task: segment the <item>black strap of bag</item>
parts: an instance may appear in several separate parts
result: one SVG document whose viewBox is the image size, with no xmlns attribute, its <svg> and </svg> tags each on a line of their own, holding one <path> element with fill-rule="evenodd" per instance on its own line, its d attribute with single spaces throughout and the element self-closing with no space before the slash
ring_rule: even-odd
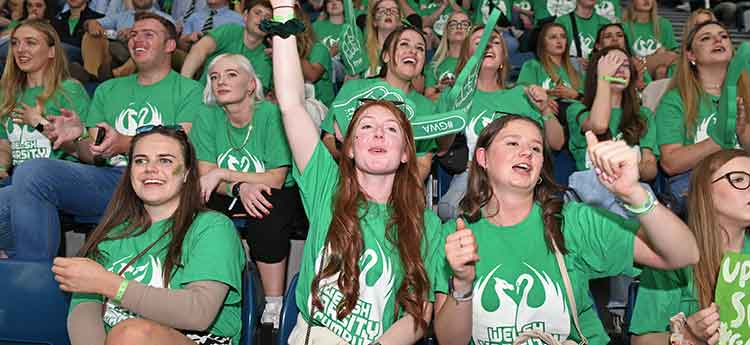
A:
<svg viewBox="0 0 750 345">
<path fill-rule="evenodd" d="M 579 58 L 583 57 L 582 54 L 582 46 L 581 41 L 579 36 L 579 32 L 577 26 L 577 22 L 576 18 L 575 11 L 574 11 L 569 14 L 571 23 L 573 37 L 573 41 L 577 49 L 576 50 L 576 56 Z"/>
</svg>

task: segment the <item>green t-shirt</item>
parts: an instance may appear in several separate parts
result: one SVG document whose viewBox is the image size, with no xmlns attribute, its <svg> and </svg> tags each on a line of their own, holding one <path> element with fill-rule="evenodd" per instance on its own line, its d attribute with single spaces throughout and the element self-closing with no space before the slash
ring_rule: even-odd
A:
<svg viewBox="0 0 750 345">
<path fill-rule="evenodd" d="M 648 333 L 667 332 L 670 318 L 682 311 L 687 317 L 700 310 L 692 268 L 690 267 L 674 270 L 660 270 L 646 267 L 642 272 L 630 328 L 630 332 L 640 335 Z M 749 246 L 747 234 L 742 249 L 742 253 L 748 253 Z"/>
<path fill-rule="evenodd" d="M 334 98 L 333 85 L 331 81 L 331 72 L 332 64 L 328 49 L 326 46 L 321 43 L 315 43 L 307 60 L 312 64 L 318 63 L 324 68 L 324 72 L 320 79 L 314 84 L 316 98 L 327 106 L 329 107 Z"/>
<path fill-rule="evenodd" d="M 469 111 L 469 122 L 465 129 L 466 138 L 469 151 L 469 157 L 473 157 L 473 153 L 475 148 L 478 137 L 482 130 L 492 122 L 503 116 L 498 112 L 523 115 L 536 120 L 541 118 L 539 111 L 528 99 L 524 90 L 524 86 L 517 86 L 510 89 L 503 89 L 491 92 L 476 90 L 473 97 L 471 107 Z"/>
<path fill-rule="evenodd" d="M 97 123 L 105 122 L 122 135 L 135 136 L 137 128 L 147 125 L 174 125 L 180 123 L 192 123 L 204 108 L 201 103 L 202 95 L 202 88 L 198 82 L 184 77 L 172 70 L 161 80 L 151 85 L 140 85 L 137 80 L 137 74 L 108 80 L 97 87 L 85 120 L 86 127 L 95 127 Z M 109 165 L 126 165 L 126 157 L 123 155 L 112 157 L 109 161 Z"/>
<path fill-rule="evenodd" d="M 340 34 L 344 24 L 335 24 L 327 20 L 317 20 L 312 24 L 313 30 L 316 36 L 317 41 L 323 44 L 328 48 L 338 43 Z"/>
<path fill-rule="evenodd" d="M 326 117 L 321 124 L 321 130 L 330 133 L 335 133 L 334 122 L 338 114 L 346 114 L 347 123 L 337 123 L 342 134 L 345 135 L 352 117 L 357 108 L 361 105 L 360 99 L 381 99 L 385 98 L 389 100 L 403 102 L 400 107 L 410 121 L 421 116 L 433 114 L 436 106 L 433 102 L 413 89 L 407 96 L 399 89 L 391 86 L 381 78 L 357 79 L 347 81 L 339 91 L 330 108 Z M 434 151 L 437 147 L 434 139 L 416 141 L 416 153 L 420 155 Z"/>
<path fill-rule="evenodd" d="M 597 0 L 595 7 L 595 10 L 597 14 L 608 19 L 609 21 L 614 22 L 621 22 L 621 12 L 622 8 L 620 0 Z"/>
<path fill-rule="evenodd" d="M 570 151 L 576 162 L 576 170 L 587 170 L 586 164 L 587 144 L 585 136 L 581 129 L 582 123 L 590 116 L 590 111 L 580 112 L 586 109 L 584 104 L 576 102 L 570 105 L 567 110 L 567 120 L 570 136 L 568 143 Z M 640 107 L 640 114 L 646 121 L 648 128 L 639 141 L 639 145 L 641 149 L 648 148 L 658 157 L 658 145 L 656 145 L 656 133 L 655 118 L 652 112 L 646 107 Z M 622 119 L 622 108 L 612 108 L 610 114 L 609 128 L 611 137 L 615 140 L 621 140 L 623 134 L 618 130 Z"/>
<path fill-rule="evenodd" d="M 198 281 L 217 281 L 229 286 L 228 294 L 212 325 L 206 330 L 210 333 L 219 336 L 230 336 L 234 345 L 239 343 L 242 324 L 241 316 L 242 294 L 242 274 L 245 263 L 244 251 L 234 226 L 230 219 L 219 213 L 211 211 L 198 213 L 183 240 L 180 266 L 174 268 L 167 289 L 184 289 L 188 284 Z M 97 246 L 102 256 L 96 261 L 110 272 L 118 273 L 133 257 L 145 249 L 161 236 L 171 223 L 168 218 L 153 224 L 142 234 L 121 239 L 103 241 Z M 164 288 L 163 279 L 163 268 L 171 235 L 167 235 L 121 274 L 126 279 L 157 288 Z M 103 318 L 106 332 L 119 322 L 137 316 L 124 308 L 108 300 Z M 103 303 L 103 295 L 74 293 L 70 305 L 70 312 L 80 303 L 87 302 Z M 124 224 L 111 230 L 111 235 L 124 229 Z"/>
<path fill-rule="evenodd" d="M 219 26 L 207 33 L 214 41 L 216 45 L 216 49 L 206 60 L 204 66 L 203 74 L 200 80 L 201 84 L 205 85 L 207 78 L 209 64 L 216 56 L 226 53 L 240 54 L 248 58 L 258 78 L 261 82 L 264 90 L 270 90 L 272 87 L 272 64 L 271 59 L 264 53 L 264 47 L 261 43 L 255 49 L 250 49 L 244 45 L 244 34 L 245 28 L 241 25 L 232 23 Z"/>
<path fill-rule="evenodd" d="M 663 47 L 667 50 L 674 50 L 680 47 L 676 40 L 671 22 L 663 17 L 659 17 L 660 36 L 656 37 L 651 22 L 645 23 L 627 22 L 623 23 L 624 30 L 627 38 L 631 45 L 633 54 L 638 57 L 646 57 L 655 53 L 659 48 Z"/>
<path fill-rule="evenodd" d="M 455 81 L 456 76 L 455 73 L 455 69 L 457 65 L 458 59 L 450 56 L 446 56 L 442 62 L 437 66 L 431 63 L 426 65 L 424 70 L 425 80 L 425 87 L 431 87 L 437 85 L 440 80 L 445 77 L 452 76 Z"/>
<path fill-rule="evenodd" d="M 538 59 L 532 59 L 525 62 L 522 66 L 517 82 L 518 84 L 527 86 L 535 84 L 541 86 L 546 90 L 553 89 L 557 83 L 552 79 Z M 556 66 L 556 72 L 565 87 L 573 87 L 569 76 L 566 70 L 561 66 Z M 579 88 L 583 86 L 580 84 Z"/>
<path fill-rule="evenodd" d="M 69 34 L 72 36 L 74 33 L 75 29 L 78 24 L 80 20 L 80 17 L 74 17 L 70 16 L 68 20 L 68 26 Z"/>
<path fill-rule="evenodd" d="M 404 271 L 396 248 L 386 238 L 386 223 L 390 220 L 388 205 L 369 202 L 358 210 L 363 243 L 363 247 L 359 262 L 359 298 L 353 312 L 341 321 L 336 318 L 336 308 L 343 296 L 336 286 L 337 275 L 323 280 L 318 292 L 324 309 L 315 311 L 313 318 L 316 325 L 322 325 L 351 344 L 368 344 L 374 342 L 395 322 L 394 313 L 397 292 L 403 280 Z M 339 169 L 323 144 L 319 141 L 303 173 L 294 167 L 293 172 L 310 225 L 308 236 L 305 245 L 296 293 L 296 302 L 302 317 L 310 323 L 311 284 L 323 261 L 323 250 L 333 215 L 332 210 L 339 178 Z M 424 232 L 421 250 L 425 269 L 432 287 L 435 282 L 436 271 L 442 268 L 444 246 L 440 220 L 429 210 L 424 210 Z M 429 300 L 434 301 L 434 295 L 430 292 Z"/>
<path fill-rule="evenodd" d="M 587 19 L 574 14 L 579 35 L 579 40 L 582 47 L 583 47 L 581 55 L 584 58 L 588 58 L 593 51 L 598 31 L 601 27 L 610 23 L 610 20 L 595 13 L 593 13 L 591 17 Z M 568 40 L 568 44 L 570 48 L 569 52 L 570 56 L 578 56 L 578 47 L 574 40 L 571 19 L 571 15 L 565 15 L 557 18 L 555 22 L 561 24 L 565 29 Z"/>
<path fill-rule="evenodd" d="M 575 10 L 576 6 L 576 0 L 531 0 L 534 11 L 534 17 L 535 23 L 539 23 L 540 20 L 550 17 L 557 17 L 565 15 Z"/>
<path fill-rule="evenodd" d="M 0 139 L 5 139 L 10 141 L 12 157 L 12 165 L 17 166 L 27 160 L 39 158 L 51 158 L 71 160 L 77 160 L 72 156 L 68 155 L 62 150 L 53 150 L 51 141 L 43 134 L 39 132 L 32 126 L 14 124 L 9 114 L 1 114 L 0 119 Z M 69 79 L 62 82 L 58 91 L 44 103 L 43 116 L 54 115 L 60 115 L 60 109 L 64 108 L 74 111 L 82 116 L 86 115 L 90 100 L 88 95 L 82 85 L 74 79 Z M 17 100 L 32 107 L 36 105 L 38 96 L 42 93 L 44 88 L 40 86 L 26 89 Z"/>
<path fill-rule="evenodd" d="M 535 203 L 527 217 L 518 224 L 511 226 L 496 226 L 483 217 L 475 223 L 467 224 L 476 238 L 480 260 L 476 263 L 476 276 L 473 289 L 473 311 L 472 344 L 512 344 L 517 334 L 530 329 L 541 329 L 563 340 L 570 338 L 578 341 L 579 336 L 569 315 L 568 299 L 555 256 L 546 245 L 541 207 Z M 607 344 L 609 339 L 597 315 L 589 294 L 588 280 L 602 277 L 619 275 L 632 267 L 634 239 L 638 224 L 624 219 L 607 211 L 575 202 L 568 202 L 561 211 L 564 218 L 562 233 L 568 253 L 564 257 L 573 290 L 582 332 L 592 345 Z M 435 291 L 445 293 L 449 290 L 447 284 L 452 268 L 444 261 L 444 268 L 437 280 Z M 446 235 L 453 232 L 455 220 L 445 224 Z"/>
<path fill-rule="evenodd" d="M 440 3 L 430 0 L 407 0 L 407 4 L 419 15 L 422 17 L 431 16 L 440 8 Z M 445 6 L 445 8 L 437 18 L 433 24 L 433 30 L 438 36 L 442 36 L 447 24 L 448 18 L 453 11 L 452 6 Z"/>
<path fill-rule="evenodd" d="M 256 103 L 251 122 L 242 128 L 236 128 L 230 123 L 225 112 L 219 106 L 207 106 L 207 111 L 198 118 L 195 125 L 189 134 L 196 151 L 197 160 L 216 164 L 220 168 L 246 173 L 262 173 L 275 168 L 291 166 L 291 155 L 286 136 L 282 126 L 279 109 L 276 105 L 266 101 Z M 289 172 L 283 186 L 293 186 L 294 182 Z"/>
<path fill-rule="evenodd" d="M 667 93 L 661 99 L 656 111 L 657 141 L 659 145 L 672 144 L 676 144 L 689 145 L 700 142 L 708 138 L 709 127 L 715 126 L 717 122 L 718 106 L 719 97 L 705 94 L 700 102 L 693 133 L 689 133 L 685 125 L 684 108 L 682 99 L 677 88 L 667 91 Z"/>
</svg>

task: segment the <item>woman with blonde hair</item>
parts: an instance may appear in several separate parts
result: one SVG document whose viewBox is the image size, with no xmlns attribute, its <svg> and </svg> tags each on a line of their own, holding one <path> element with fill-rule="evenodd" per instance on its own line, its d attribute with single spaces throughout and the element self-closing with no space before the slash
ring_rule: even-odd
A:
<svg viewBox="0 0 750 345">
<path fill-rule="evenodd" d="M 44 19 L 33 19 L 22 22 L 12 30 L 10 42 L 11 47 L 5 62 L 6 66 L 0 79 L 0 180 L 8 177 L 12 169 L 26 161 L 37 158 L 75 159 L 76 151 L 74 147 L 65 146 L 54 150 L 45 130 L 49 128 L 48 116 L 59 115 L 62 109 L 74 110 L 79 113 L 84 113 L 88 107 L 89 97 L 81 84 L 70 77 L 67 67 L 67 59 L 56 31 Z M 0 224 L 0 238 L 6 238 L 0 241 L 0 250 L 11 247 L 8 236 L 10 224 Z M 8 219 L 9 205 L 0 205 L 0 219 Z M 12 187 L 0 188 L 0 193 L 11 193 Z M 3 185 L 10 185 L 12 181 L 8 180 Z"/>
<path fill-rule="evenodd" d="M 668 180 L 671 194 L 676 199 L 676 212 L 682 212 L 691 169 L 699 162 L 710 154 L 722 149 L 709 134 L 713 132 L 711 127 L 716 126 L 716 118 L 719 108 L 718 103 L 721 96 L 729 64 L 734 55 L 734 51 L 729 33 L 720 23 L 711 21 L 697 25 L 682 42 L 681 54 L 677 64 L 677 69 L 667 92 L 662 98 L 656 111 L 657 141 L 661 154 L 660 163 L 666 174 L 671 176 Z M 728 114 L 737 117 L 736 132 L 739 144 L 746 149 L 750 149 L 750 128 L 747 124 L 750 96 L 747 73 L 743 73 L 740 77 L 737 86 L 738 105 L 736 114 Z"/>
<path fill-rule="evenodd" d="M 471 22 L 468 15 L 463 12 L 452 12 L 448 18 L 445 30 L 431 63 L 426 66 L 425 71 L 425 96 L 433 100 L 437 99 L 442 91 L 448 86 L 452 86 L 455 81 L 456 76 L 455 69 L 461 50 L 461 45 L 467 36 L 468 32 L 471 27 Z"/>
<path fill-rule="evenodd" d="M 383 45 L 390 33 L 402 26 L 401 20 L 404 16 L 403 11 L 398 2 L 394 0 L 377 0 L 369 2 L 366 19 L 365 38 L 364 46 L 366 59 L 368 67 L 364 74 L 365 78 L 380 74 L 380 56 Z"/>
<path fill-rule="evenodd" d="M 695 167 L 690 182 L 690 192 L 688 196 L 688 224 L 696 239 L 702 260 L 690 267 L 666 271 L 647 269 L 642 273 L 630 331 L 636 335 L 631 338 L 634 345 L 646 345 L 665 344 L 671 339 L 679 339 L 675 345 L 699 344 L 716 344 L 719 338 L 719 312 L 713 300 L 721 262 L 725 252 L 750 253 L 750 235 L 747 230 L 750 225 L 750 214 L 746 210 L 750 197 L 750 173 L 750 153 L 739 149 L 728 149 L 715 152 L 704 159 Z M 680 334 L 674 334 L 677 329 L 670 329 L 670 318 L 682 312 Z"/>
<path fill-rule="evenodd" d="M 659 16 L 657 11 L 658 5 L 656 0 L 633 0 L 623 14 L 623 25 L 634 55 L 640 58 L 645 59 L 650 73 L 655 80 L 665 78 L 667 69 L 676 59 L 678 55 L 674 52 L 679 46 L 675 38 L 671 22 L 665 18 Z"/>
</svg>

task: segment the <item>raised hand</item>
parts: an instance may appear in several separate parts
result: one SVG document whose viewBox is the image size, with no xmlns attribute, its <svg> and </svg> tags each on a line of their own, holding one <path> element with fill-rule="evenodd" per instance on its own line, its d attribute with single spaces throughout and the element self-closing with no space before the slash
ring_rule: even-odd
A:
<svg viewBox="0 0 750 345">
<path fill-rule="evenodd" d="M 541 86 L 535 85 L 530 85 L 524 90 L 528 98 L 537 109 L 543 114 L 549 107 L 549 101 L 547 93 Z"/>
<path fill-rule="evenodd" d="M 597 72 L 600 77 L 610 77 L 614 75 L 617 71 L 620 66 L 624 63 L 626 58 L 619 54 L 617 54 L 613 51 L 598 60 L 597 67 Z"/>
<path fill-rule="evenodd" d="M 453 272 L 454 279 L 462 283 L 470 285 L 473 283 L 476 273 L 474 263 L 479 260 L 478 249 L 474 235 L 471 229 L 467 228 L 463 220 L 459 218 L 456 222 L 456 231 L 447 237 L 445 246 L 446 258 Z"/>
<path fill-rule="evenodd" d="M 645 192 L 643 188 L 639 183 L 639 176 L 638 165 L 639 161 L 638 152 L 629 146 L 623 141 L 609 141 L 599 142 L 593 132 L 587 131 L 586 138 L 588 147 L 587 151 L 599 180 L 608 190 L 627 203 L 632 205 L 641 203 Z"/>
<path fill-rule="evenodd" d="M 74 111 L 66 109 L 60 109 L 60 116 L 47 116 L 51 124 L 45 132 L 49 138 L 53 138 L 53 149 L 59 149 L 64 144 L 72 141 L 80 137 L 85 129 L 79 116 Z"/>
</svg>

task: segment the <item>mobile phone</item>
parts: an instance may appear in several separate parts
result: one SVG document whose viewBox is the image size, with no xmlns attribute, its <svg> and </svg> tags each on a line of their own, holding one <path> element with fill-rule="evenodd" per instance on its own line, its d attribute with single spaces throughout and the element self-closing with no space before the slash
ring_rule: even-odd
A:
<svg viewBox="0 0 750 345">
<path fill-rule="evenodd" d="M 106 132 L 105 128 L 99 127 L 97 127 L 97 132 L 94 144 L 98 146 L 99 144 L 100 146 L 105 137 Z"/>
</svg>

